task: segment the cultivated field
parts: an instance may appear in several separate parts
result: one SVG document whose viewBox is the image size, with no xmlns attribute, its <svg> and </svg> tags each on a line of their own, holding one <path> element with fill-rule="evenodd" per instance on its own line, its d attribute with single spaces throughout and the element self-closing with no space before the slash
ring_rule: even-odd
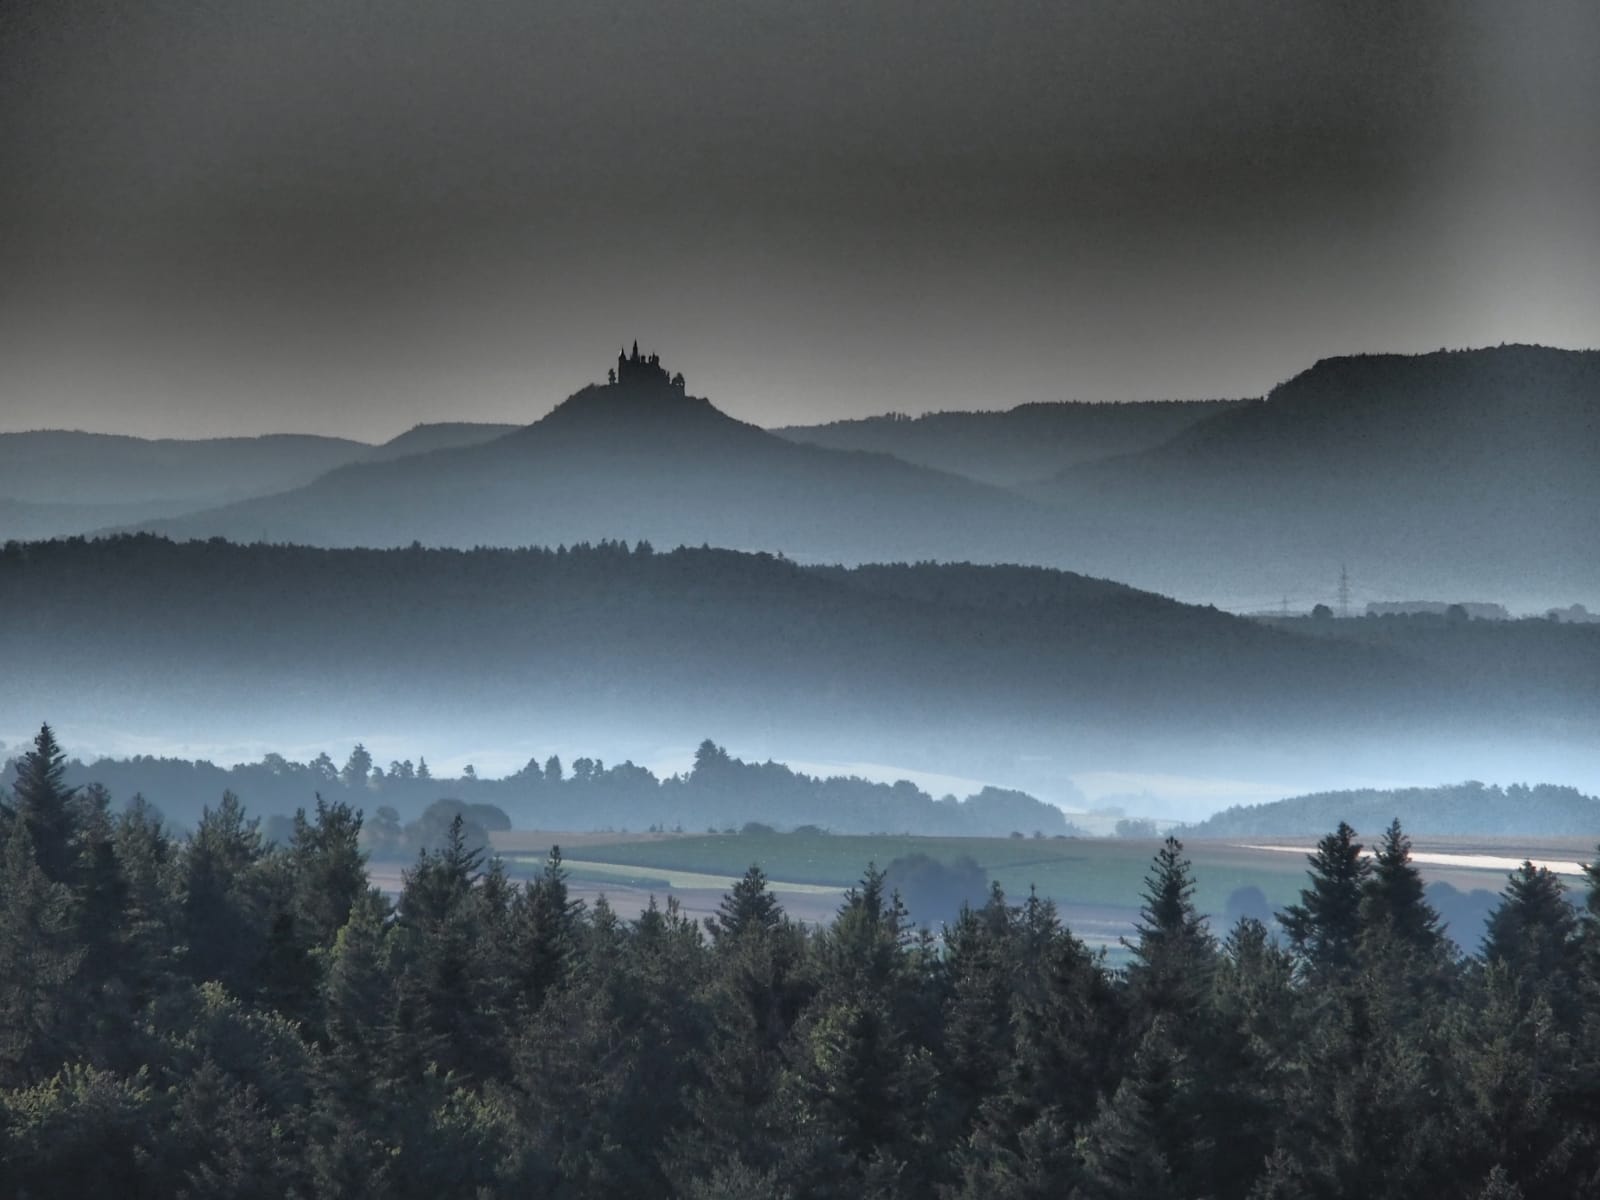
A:
<svg viewBox="0 0 1600 1200">
<path fill-rule="evenodd" d="M 941 838 L 799 834 L 645 835 L 515 831 L 493 835 L 494 847 L 518 877 L 536 871 L 552 844 L 560 843 L 575 893 L 590 898 L 602 893 L 625 916 L 639 911 L 653 895 L 660 903 L 672 895 L 691 913 L 710 914 L 726 890 L 751 863 L 759 864 L 790 915 L 806 920 L 825 920 L 836 910 L 844 892 L 872 862 L 882 867 L 903 856 L 920 853 L 945 862 L 969 856 L 1016 901 L 1026 897 L 1030 888 L 1055 901 L 1068 925 L 1090 944 L 1116 947 L 1136 919 L 1144 877 L 1160 841 L 1127 839 Z M 1196 878 L 1195 902 L 1221 932 L 1230 897 L 1241 887 L 1258 887 L 1273 911 L 1295 901 L 1305 882 L 1310 839 L 1260 839 L 1247 844 L 1196 839 L 1184 845 Z M 1579 863 L 1595 858 L 1595 843 L 1585 839 L 1420 838 L 1413 849 L 1425 878 L 1447 882 L 1461 892 L 1502 890 L 1508 872 L 1526 857 L 1566 874 L 1570 885 L 1580 886 Z"/>
</svg>

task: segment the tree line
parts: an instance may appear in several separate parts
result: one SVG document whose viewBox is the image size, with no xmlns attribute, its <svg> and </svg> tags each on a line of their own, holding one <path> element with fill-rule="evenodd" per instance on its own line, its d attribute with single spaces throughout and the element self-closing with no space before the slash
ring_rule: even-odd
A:
<svg viewBox="0 0 1600 1200">
<path fill-rule="evenodd" d="M 1442 935 L 1397 822 L 1368 856 L 1345 824 L 1319 842 L 1300 900 L 1277 916 L 1284 938 L 1245 918 L 1219 939 L 1192 905 L 1193 877 L 1180 843 L 1169 838 L 1152 860 L 1125 967 L 1089 951 L 1044 900 L 991 893 L 937 934 L 912 929 L 899 897 L 870 866 L 824 929 L 791 922 L 753 867 L 703 924 L 668 903 L 629 921 L 569 896 L 559 851 L 523 886 L 466 843 L 455 820 L 441 847 L 418 853 L 395 900 L 369 887 L 360 845 L 362 814 L 341 800 L 296 815 L 287 844 L 269 850 L 257 825 L 230 796 L 176 840 L 143 802 L 113 816 L 105 790 L 66 784 L 63 755 L 47 728 L 23 757 L 0 821 L 0 1188 L 15 1196 L 446 1196 L 1023 1198 L 1576 1197 L 1600 1193 L 1600 870 L 1590 867 L 1584 906 L 1571 904 L 1557 875 L 1524 863 L 1492 912 L 1482 956 L 1460 957 Z"/>
<path fill-rule="evenodd" d="M 456 776 L 436 776 L 423 756 L 382 765 L 358 742 L 341 767 L 325 752 L 303 764 L 272 753 L 257 762 L 224 767 L 206 761 L 150 756 L 65 763 L 68 786 L 101 785 L 117 796 L 160 796 L 163 815 L 186 829 L 226 790 L 234 793 L 267 818 L 263 830 L 273 842 L 287 838 L 293 812 L 315 794 L 371 810 L 369 849 L 385 858 L 434 845 L 439 801 L 452 801 L 486 830 L 517 827 L 572 830 L 674 828 L 696 831 L 738 828 L 753 820 L 784 829 L 812 825 L 835 833 L 916 833 L 944 836 L 1006 836 L 1011 832 L 1080 835 L 1059 807 L 1019 791 L 988 786 L 961 800 L 951 793 L 937 798 L 906 780 L 885 784 L 851 776 L 814 777 L 777 762 L 745 762 L 708 738 L 698 746 L 690 771 L 663 777 L 629 761 L 609 765 L 597 756 L 534 758 L 502 779 L 482 778 L 470 764 Z M 0 784 L 17 767 L 0 770 Z"/>
</svg>

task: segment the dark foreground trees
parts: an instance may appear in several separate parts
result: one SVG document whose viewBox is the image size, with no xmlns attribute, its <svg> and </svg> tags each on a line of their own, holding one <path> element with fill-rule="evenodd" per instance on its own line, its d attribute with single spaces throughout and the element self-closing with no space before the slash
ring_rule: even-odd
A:
<svg viewBox="0 0 1600 1200">
<path fill-rule="evenodd" d="M 521 884 L 471 846 L 458 823 L 410 868 L 397 903 L 366 887 L 359 848 L 362 815 L 337 802 L 300 814 L 285 847 L 268 847 L 238 802 L 226 797 L 179 843 L 142 802 L 113 817 L 103 795 L 61 787 L 53 739 L 43 730 L 26 762 L 28 788 L 0 807 L 0 1194 L 19 1196 L 409 1196 L 982 1198 L 1579 1197 L 1600 1194 L 1600 870 L 1580 911 L 1557 876 L 1525 863 L 1492 916 L 1484 959 L 1457 959 L 1425 899 L 1403 831 L 1392 825 L 1367 858 L 1347 827 L 1319 845 L 1302 899 L 1283 913 L 1284 941 L 1248 917 L 1219 939 L 1192 905 L 1193 879 L 1180 844 L 1169 840 L 1151 864 L 1140 921 L 1117 968 L 1065 929 L 1049 902 L 990 894 L 937 933 L 918 929 L 883 874 L 870 868 L 826 929 L 795 925 L 753 868 L 703 926 L 668 902 L 632 920 L 571 900 L 559 853 Z"/>
</svg>

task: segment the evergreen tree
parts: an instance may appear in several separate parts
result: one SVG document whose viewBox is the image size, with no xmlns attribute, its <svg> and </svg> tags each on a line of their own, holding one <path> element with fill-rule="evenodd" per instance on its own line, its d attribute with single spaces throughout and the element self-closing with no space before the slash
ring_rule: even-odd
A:
<svg viewBox="0 0 1600 1200">
<path fill-rule="evenodd" d="M 347 788 L 358 788 L 364 786 L 372 772 L 373 762 L 371 755 L 359 741 L 355 746 L 340 773 L 339 779 Z"/>
<path fill-rule="evenodd" d="M 1420 873 L 1411 860 L 1411 841 L 1402 831 L 1399 820 L 1395 818 L 1384 833 L 1372 858 L 1370 875 L 1365 885 L 1363 897 L 1363 923 L 1367 929 L 1383 927 L 1406 948 L 1430 955 L 1441 952 L 1443 939 L 1438 915 L 1424 898 L 1424 884 Z"/>
<path fill-rule="evenodd" d="M 207 806 L 193 835 L 184 846 L 176 871 L 179 931 L 186 947 L 185 970 L 193 981 L 219 980 L 234 995 L 249 995 L 255 969 L 262 961 L 271 913 L 265 879 L 257 869 L 264 854 L 258 820 L 248 817 L 237 796 L 227 791 L 215 811 Z"/>
<path fill-rule="evenodd" d="M 1501 900 L 1488 919 L 1483 955 L 1490 964 L 1503 964 L 1521 984 L 1527 996 L 1545 998 L 1565 1027 L 1571 1029 L 1578 1017 L 1576 986 L 1581 976 L 1582 953 L 1577 912 L 1567 900 L 1565 885 L 1554 872 L 1526 861 L 1510 876 Z"/>
<path fill-rule="evenodd" d="M 1361 930 L 1361 905 L 1371 866 L 1362 856 L 1363 846 L 1355 840 L 1355 831 L 1342 821 L 1334 832 L 1320 839 L 1315 853 L 1309 856 L 1311 886 L 1301 892 L 1301 903 L 1290 906 L 1278 917 L 1295 949 L 1313 972 L 1336 972 L 1353 964 Z"/>
<path fill-rule="evenodd" d="M 1206 928 L 1206 918 L 1195 910 L 1192 899 L 1195 886 L 1188 859 L 1183 856 L 1182 843 L 1169 835 L 1154 858 L 1150 874 L 1146 875 L 1136 941 L 1128 944 L 1133 957 L 1126 973 L 1135 1004 L 1146 1021 L 1162 1015 L 1194 1019 L 1207 1000 L 1216 958 L 1216 942 Z"/>
<path fill-rule="evenodd" d="M 118 925 L 124 948 L 122 981 L 128 991 L 130 1009 L 134 1011 L 173 982 L 176 947 L 180 939 L 175 927 L 177 916 L 172 899 L 174 852 L 160 815 L 142 796 L 136 795 L 114 825 L 114 852 L 124 888 L 124 907 Z"/>
<path fill-rule="evenodd" d="M 526 1012 L 538 1010 L 549 991 L 565 983 L 577 944 L 581 903 L 570 900 L 560 846 L 552 846 L 539 876 L 527 884 L 522 894 L 514 900 L 510 916 L 512 985 L 516 1003 Z"/>
<path fill-rule="evenodd" d="M 484 913 L 474 888 L 481 878 L 482 850 L 467 846 L 459 813 L 451 822 L 444 847 L 436 851 L 422 850 L 415 866 L 406 872 L 397 912 L 401 936 L 394 1048 L 407 1059 L 406 1075 L 415 1082 L 430 1066 L 464 1081 L 475 1079 L 492 1065 L 488 1052 L 495 1040 L 494 1027 L 500 1015 L 494 1003 L 495 981 L 483 954 Z"/>
<path fill-rule="evenodd" d="M 367 889 L 366 857 L 360 848 L 362 813 L 340 800 L 330 805 L 319 794 L 316 798 L 314 823 L 308 821 L 304 809 L 296 810 L 287 855 L 292 884 L 292 912 L 304 937 L 311 945 L 327 948 L 347 921 L 353 906 Z"/>
<path fill-rule="evenodd" d="M 16 779 L 12 792 L 15 824 L 26 831 L 40 868 L 52 883 L 68 884 L 75 881 L 77 856 L 75 843 L 76 827 L 73 801 L 76 790 L 65 785 L 65 755 L 57 743 L 50 725 L 42 725 L 30 749 L 15 763 Z"/>
<path fill-rule="evenodd" d="M 1086 1200 L 1120 1200 L 1133 1195 L 1150 1200 L 1173 1200 L 1207 1193 L 1206 1181 L 1184 1170 L 1190 1159 L 1205 1149 L 1189 1093 L 1193 1087 L 1187 1064 L 1168 1036 L 1165 1017 L 1157 1020 L 1139 1045 L 1130 1071 L 1079 1139 L 1078 1151 L 1082 1161 L 1074 1194 Z"/>
<path fill-rule="evenodd" d="M 85 1013 L 75 990 L 84 954 L 75 939 L 71 894 L 64 885 L 48 879 L 33 849 L 29 827 L 21 824 L 12 830 L 0 852 L 0 1087 L 28 1086 L 50 1076 L 84 1032 L 79 1025 Z"/>
<path fill-rule="evenodd" d="M 783 919 L 782 908 L 768 888 L 766 879 L 759 865 L 753 863 L 721 902 L 716 916 L 707 918 L 706 925 L 714 941 L 719 944 L 725 939 L 735 939 L 750 933 L 769 933 L 777 928 Z"/>
</svg>

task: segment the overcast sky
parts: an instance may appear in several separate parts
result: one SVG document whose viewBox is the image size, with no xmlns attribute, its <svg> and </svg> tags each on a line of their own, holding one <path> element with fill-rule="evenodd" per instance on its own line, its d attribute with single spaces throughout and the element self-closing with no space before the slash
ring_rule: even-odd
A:
<svg viewBox="0 0 1600 1200">
<path fill-rule="evenodd" d="M 762 424 L 1044 400 L 1256 395 L 1326 354 L 1524 341 L 1600 346 L 1600 4 L 1187 2 L 986 3 L 909 0 L 620 4 L 601 0 L 52 0 L 0 5 L 0 428 L 69 427 L 183 436 L 293 429 L 383 438 L 424 419 L 531 420 L 605 369 L 619 342 L 637 337 L 727 411 Z"/>
</svg>

